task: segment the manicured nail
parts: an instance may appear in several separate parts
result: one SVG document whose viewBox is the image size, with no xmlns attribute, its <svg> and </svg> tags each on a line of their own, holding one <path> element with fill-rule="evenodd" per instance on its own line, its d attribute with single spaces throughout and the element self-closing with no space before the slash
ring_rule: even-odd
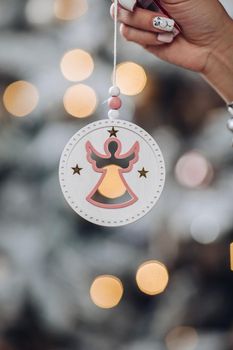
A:
<svg viewBox="0 0 233 350">
<path fill-rule="evenodd" d="M 173 32 L 174 37 L 176 37 L 179 33 L 180 35 L 180 31 L 174 27 Z"/>
<path fill-rule="evenodd" d="M 155 16 L 157 17 L 153 18 L 153 26 L 154 28 L 169 32 L 172 32 L 174 28 L 175 22 L 174 20 L 166 17 Z"/>
<path fill-rule="evenodd" d="M 136 5 L 137 1 L 138 0 L 119 0 L 120 5 L 126 9 L 130 11 L 133 11 Z"/>
<path fill-rule="evenodd" d="M 160 33 L 157 35 L 157 39 L 161 42 L 166 43 L 171 43 L 173 41 L 174 37 L 175 36 L 171 33 Z"/>
</svg>

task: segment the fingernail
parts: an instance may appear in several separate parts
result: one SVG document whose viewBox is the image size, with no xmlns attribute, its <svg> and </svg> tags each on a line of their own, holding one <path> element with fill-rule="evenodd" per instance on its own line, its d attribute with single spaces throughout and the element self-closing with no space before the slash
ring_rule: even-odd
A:
<svg viewBox="0 0 233 350">
<path fill-rule="evenodd" d="M 126 9 L 130 11 L 133 11 L 136 5 L 137 1 L 138 0 L 119 0 L 120 5 Z"/>
<path fill-rule="evenodd" d="M 180 31 L 174 27 L 173 32 L 174 37 L 176 37 L 179 33 L 180 35 Z"/>
<path fill-rule="evenodd" d="M 110 8 L 110 13 L 113 18 L 114 18 L 115 14 L 115 7 L 114 3 L 113 3 Z M 118 5 L 117 9 L 117 13 L 119 16 L 120 11 L 120 7 Z"/>
<path fill-rule="evenodd" d="M 174 37 L 175 36 L 171 33 L 160 33 L 157 35 L 157 39 L 162 42 L 167 43 L 171 43 L 173 41 Z"/>
<path fill-rule="evenodd" d="M 158 16 L 154 18 L 153 19 L 153 27 L 157 29 L 159 29 L 165 31 L 172 32 L 174 28 L 175 22 L 174 20 L 166 17 L 162 17 Z"/>
</svg>

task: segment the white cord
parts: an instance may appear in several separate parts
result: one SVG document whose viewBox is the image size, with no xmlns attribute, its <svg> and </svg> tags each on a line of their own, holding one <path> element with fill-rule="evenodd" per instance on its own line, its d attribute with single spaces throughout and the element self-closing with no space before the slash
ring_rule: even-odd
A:
<svg viewBox="0 0 233 350">
<path fill-rule="evenodd" d="M 114 87 L 117 86 L 116 83 L 116 77 L 117 59 L 117 35 L 118 27 L 117 29 L 118 15 L 118 0 L 114 0 L 114 54 L 113 71 L 113 85 Z"/>
<path fill-rule="evenodd" d="M 114 49 L 113 58 L 114 56 L 113 65 L 113 86 L 110 88 L 109 93 L 112 98 L 112 99 L 110 97 L 110 101 L 115 97 L 115 98 L 119 96 L 120 94 L 120 90 L 117 86 L 117 43 L 118 35 L 117 37 L 118 31 L 118 25 L 117 27 L 118 21 L 118 0 L 114 0 Z M 118 119 L 119 117 L 119 109 L 121 105 L 121 100 L 119 108 L 113 108 L 109 110 L 108 115 L 109 119 L 111 120 Z"/>
</svg>

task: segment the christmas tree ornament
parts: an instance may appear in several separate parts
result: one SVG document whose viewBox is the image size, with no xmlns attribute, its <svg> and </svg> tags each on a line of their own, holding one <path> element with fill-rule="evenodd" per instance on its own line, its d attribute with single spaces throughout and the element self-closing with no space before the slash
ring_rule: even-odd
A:
<svg viewBox="0 0 233 350">
<path fill-rule="evenodd" d="M 107 226 L 120 226 L 135 221 L 145 215 L 156 203 L 163 189 L 165 178 L 165 167 L 163 157 L 157 143 L 145 130 L 134 124 L 126 121 L 109 119 L 95 122 L 84 127 L 73 136 L 65 148 L 61 158 L 60 169 L 60 180 L 63 193 L 70 206 L 82 217 L 96 224 Z"/>
<path fill-rule="evenodd" d="M 115 0 L 114 37 L 114 56 L 113 85 L 109 91 L 108 105 L 110 109 L 108 113 L 108 118 L 89 124 L 80 130 L 69 140 L 61 156 L 59 174 L 62 191 L 69 205 L 83 218 L 93 223 L 104 226 L 122 226 L 138 220 L 151 210 L 159 198 L 163 189 L 165 181 L 165 166 L 161 150 L 153 137 L 140 127 L 127 121 L 118 119 L 121 106 L 120 91 L 116 84 L 117 33 L 117 0 Z"/>
</svg>

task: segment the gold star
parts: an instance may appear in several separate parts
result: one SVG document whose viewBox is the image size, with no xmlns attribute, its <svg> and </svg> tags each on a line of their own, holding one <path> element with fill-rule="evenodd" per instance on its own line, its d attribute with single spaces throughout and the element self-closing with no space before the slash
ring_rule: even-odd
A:
<svg viewBox="0 0 233 350">
<path fill-rule="evenodd" d="M 77 163 L 76 167 L 72 167 L 73 171 L 73 175 L 77 174 L 80 175 L 82 174 L 80 173 L 83 168 L 80 168 Z"/>
<path fill-rule="evenodd" d="M 147 178 L 147 173 L 149 173 L 149 171 L 146 171 L 144 167 L 143 166 L 142 170 L 139 170 L 138 173 L 140 174 L 140 178 L 143 177 Z"/>
<path fill-rule="evenodd" d="M 111 130 L 108 130 L 108 131 L 110 135 L 109 137 L 113 137 L 111 136 L 117 137 L 117 132 L 118 134 L 119 130 L 115 130 L 115 129 L 113 126 Z"/>
</svg>

